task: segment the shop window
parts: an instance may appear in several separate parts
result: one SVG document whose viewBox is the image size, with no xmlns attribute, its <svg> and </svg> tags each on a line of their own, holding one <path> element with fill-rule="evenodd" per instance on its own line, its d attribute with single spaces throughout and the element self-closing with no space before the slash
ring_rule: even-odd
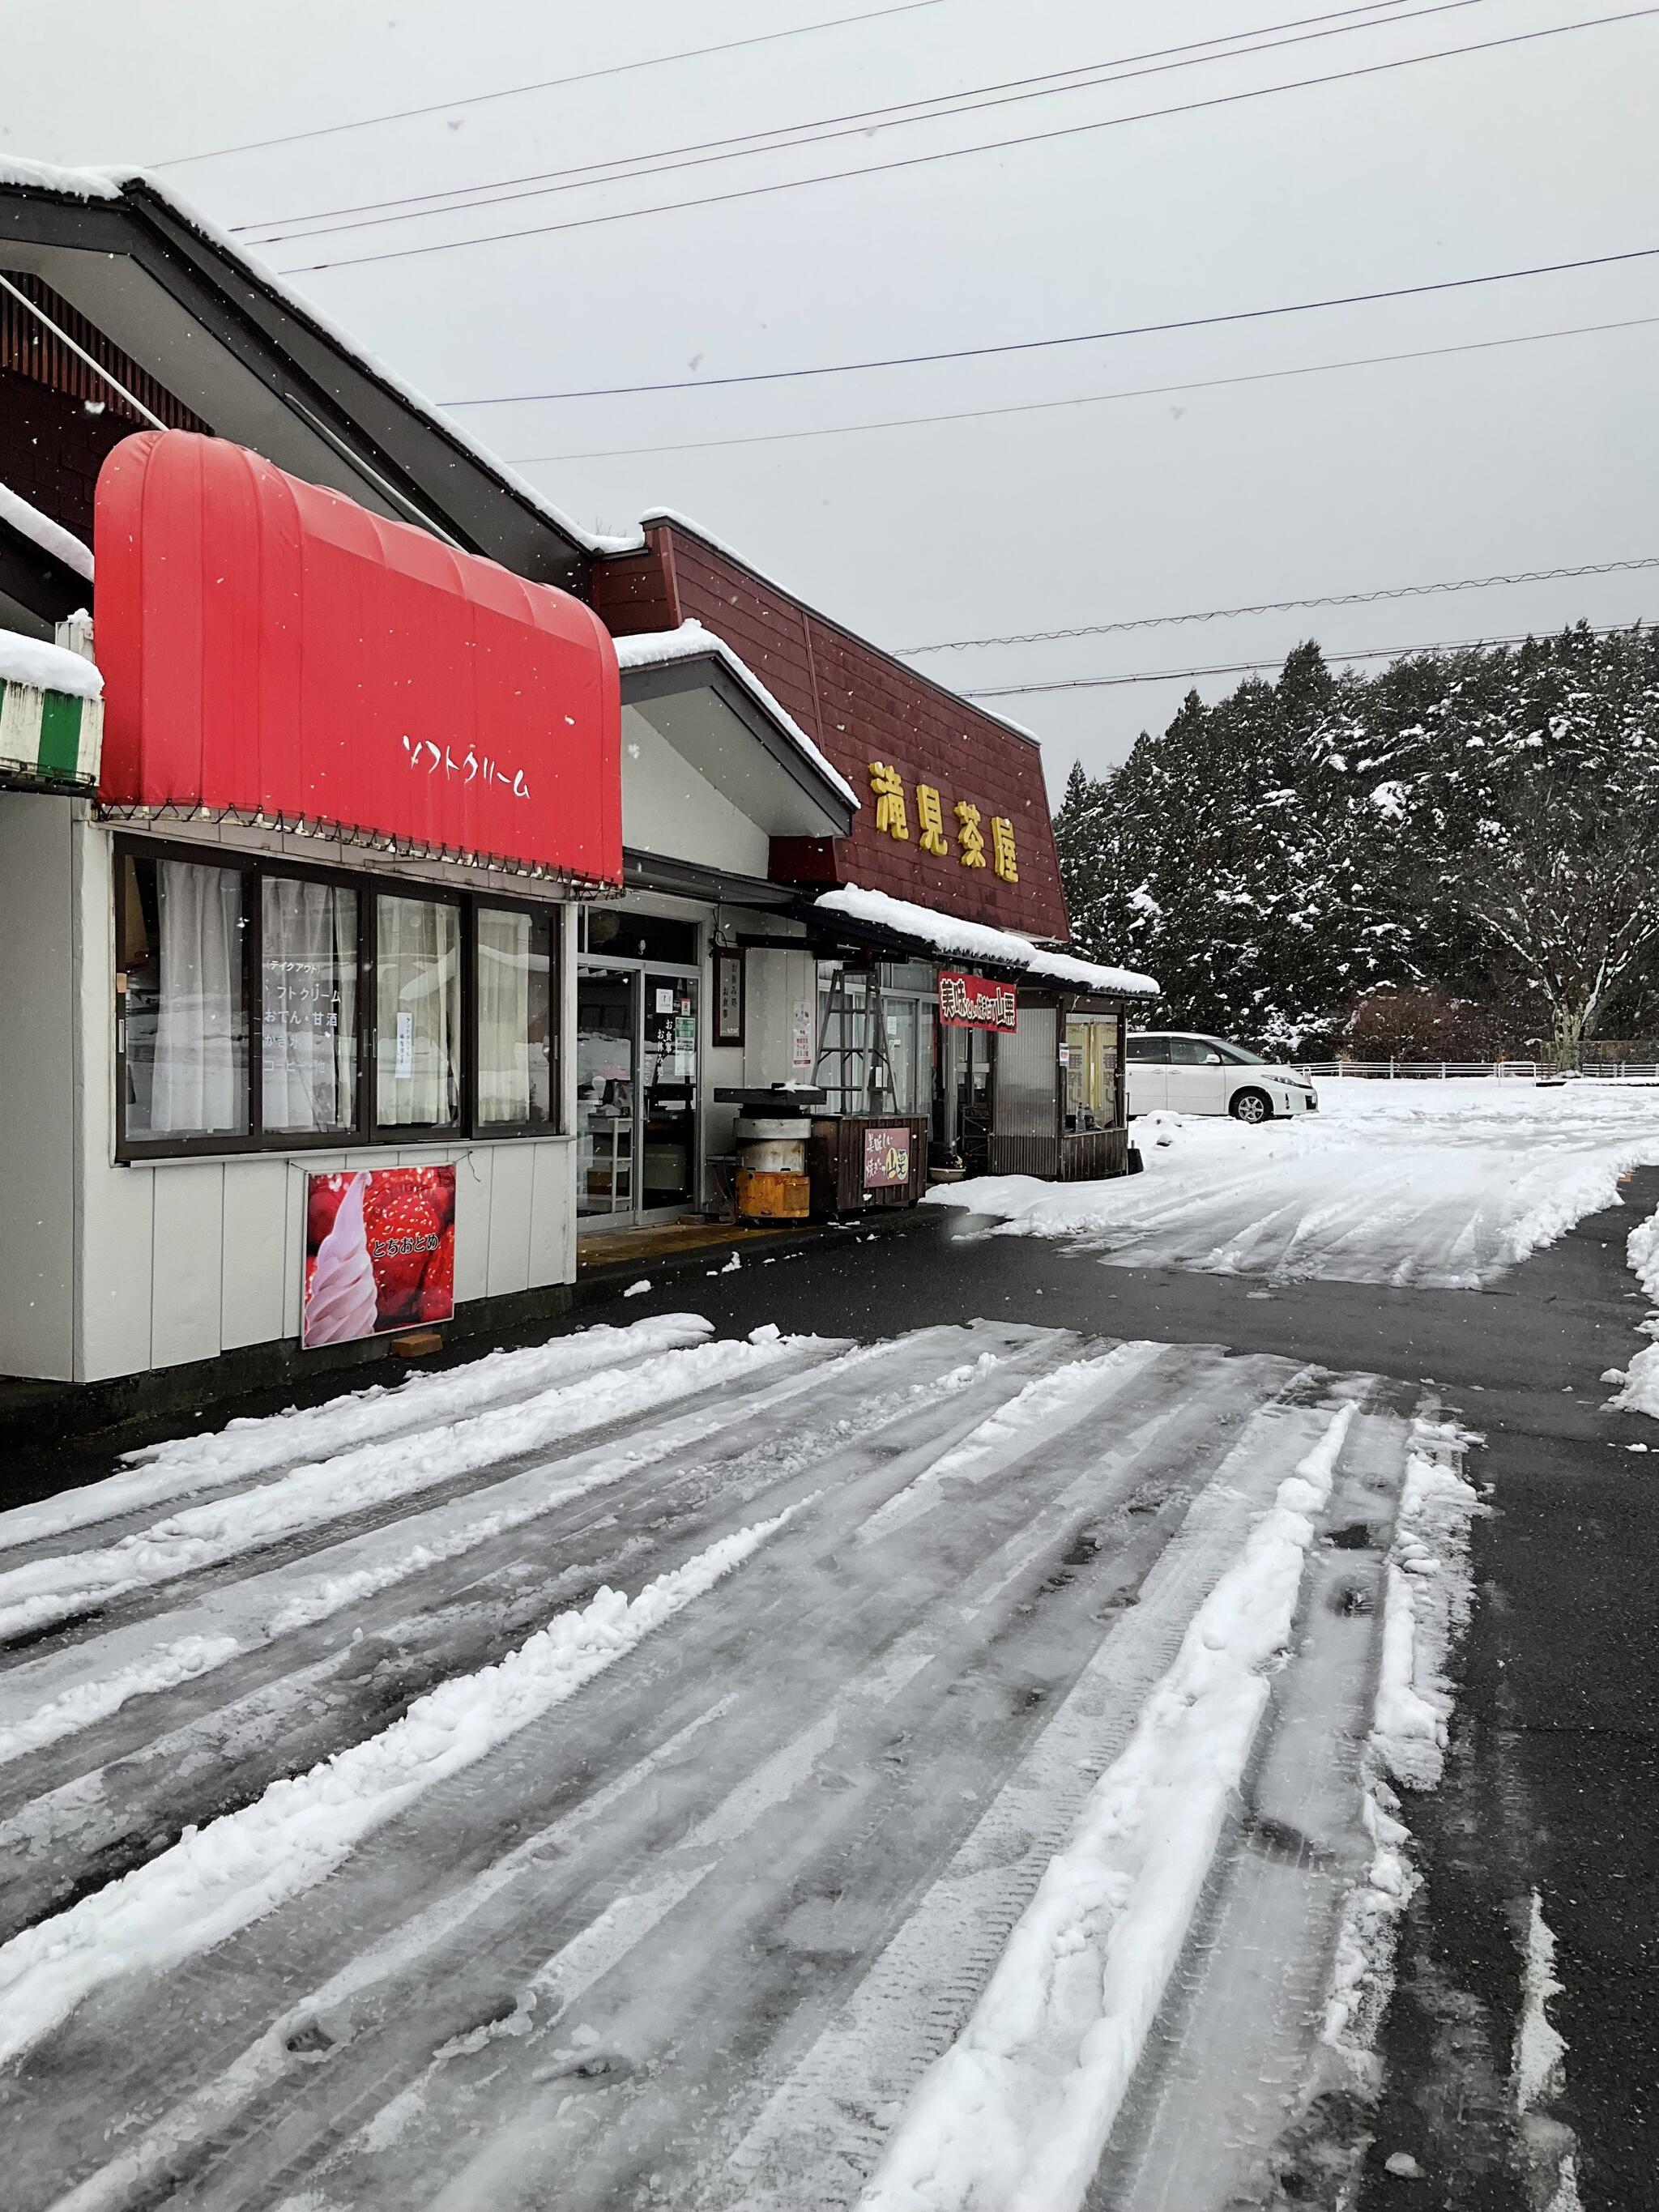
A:
<svg viewBox="0 0 1659 2212">
<path fill-rule="evenodd" d="M 549 907 L 507 908 L 480 899 L 378 891 L 373 879 L 270 865 L 250 856 L 228 866 L 122 840 L 117 849 L 117 1036 L 120 1158 L 395 1142 L 407 1133 L 544 1134 L 559 1126 L 558 910 Z"/>
<path fill-rule="evenodd" d="M 588 907 L 585 911 L 584 947 L 590 952 L 623 958 L 644 961 L 684 970 L 696 969 L 699 957 L 698 931 L 696 923 L 613 907 Z"/>
<path fill-rule="evenodd" d="M 1068 1132 L 1080 1133 L 1114 1127 L 1119 1123 L 1117 1024 L 1113 1019 L 1069 1022 L 1066 1033 L 1066 1127 Z"/>
<path fill-rule="evenodd" d="M 555 1019 L 551 919 L 548 915 L 480 907 L 477 915 L 477 1120 L 481 1127 L 550 1127 L 556 1120 L 553 1043 Z"/>
<path fill-rule="evenodd" d="M 376 900 L 376 1120 L 381 1127 L 450 1127 L 459 1121 L 461 1074 L 460 913 L 457 906 L 435 901 L 382 896 Z"/>
<path fill-rule="evenodd" d="M 120 962 L 125 978 L 123 1079 L 125 1132 L 139 1140 L 244 1135 L 248 1130 L 248 1028 L 245 981 L 245 879 L 234 871 L 182 860 L 128 857 L 120 869 Z"/>
<path fill-rule="evenodd" d="M 267 874 L 260 882 L 261 949 L 261 1121 L 268 1133 L 315 1133 L 353 1131 L 357 1121 L 359 905 L 356 891 L 329 882 Z"/>
</svg>

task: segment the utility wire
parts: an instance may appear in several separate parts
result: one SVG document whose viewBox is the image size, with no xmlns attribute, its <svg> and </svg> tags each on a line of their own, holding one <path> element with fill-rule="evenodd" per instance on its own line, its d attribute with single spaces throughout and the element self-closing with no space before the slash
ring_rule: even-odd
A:
<svg viewBox="0 0 1659 2212">
<path fill-rule="evenodd" d="M 1082 678 L 972 690 L 960 695 L 969 699 L 988 699 L 1053 692 L 1172 681 L 1215 675 L 1254 672 L 1270 668 L 1283 668 L 1288 654 L 1231 663 L 1110 676 Z M 1394 646 L 1382 648 L 1330 649 L 1326 659 L 1341 665 L 1361 660 L 1498 648 L 1522 644 L 1540 635 L 1535 631 L 1511 635 Z M 1595 636 L 1615 635 L 1632 624 L 1584 626 Z"/>
<path fill-rule="evenodd" d="M 853 179 L 857 179 L 1032 144 L 1072 138 L 1139 123 L 1268 98 L 1285 92 L 1353 81 L 1443 59 L 1457 58 L 1653 16 L 1659 9 L 1650 7 L 1354 68 L 1276 85 L 1250 88 L 1132 114 L 1023 134 L 963 148 L 947 149 L 846 170 L 752 185 L 684 200 L 483 234 L 477 237 L 381 249 L 309 264 L 290 264 L 279 273 L 293 276 L 385 261 L 459 252 L 478 246 L 720 204 Z"/>
<path fill-rule="evenodd" d="M 1425 295 L 1659 257 L 1657 246 L 1474 276 L 1279 305 L 1066 336 L 827 365 L 617 387 L 496 396 L 441 403 L 449 408 L 499 406 L 775 382 L 1021 353 L 1260 320 L 1353 305 Z"/>
<path fill-rule="evenodd" d="M 455 110 L 647 70 L 912 12 L 942 3 L 940 0 L 903 0 L 900 3 L 858 14 L 728 40 L 712 46 L 605 66 L 575 74 L 427 104 L 332 125 L 314 127 L 148 164 L 151 168 L 166 168 L 353 131 L 434 114 L 450 114 Z"/>
<path fill-rule="evenodd" d="M 433 192 L 414 194 L 233 226 L 234 234 L 261 246 L 471 211 L 482 208 L 799 148 L 846 137 L 869 137 L 875 128 L 899 128 L 1003 106 L 1054 97 L 1288 46 L 1455 12 L 1490 0 L 1441 0 L 1407 15 L 1378 14 L 1378 8 L 1399 8 L 1403 0 L 1370 0 L 1368 6 L 1317 15 L 1266 25 L 1212 39 L 971 88 L 957 93 L 884 106 L 726 137 Z M 1345 19 L 1364 15 L 1362 23 Z"/>
<path fill-rule="evenodd" d="M 1485 350 L 1653 325 L 1659 316 L 1650 316 L 1352 359 L 1043 401 L 848 424 L 638 447 L 508 458 L 513 465 L 523 468 L 613 458 L 726 448 L 1020 415 L 1159 396 L 1168 396 Z"/>
<path fill-rule="evenodd" d="M 941 651 L 1051 641 L 1311 608 L 1338 607 L 1456 592 L 1471 590 L 1659 568 L 1659 555 L 1577 566 L 1553 568 L 1433 583 L 1418 584 L 1176 614 L 1161 615 L 1037 632 L 949 641 L 939 644 L 898 649 L 907 658 Z"/>
</svg>

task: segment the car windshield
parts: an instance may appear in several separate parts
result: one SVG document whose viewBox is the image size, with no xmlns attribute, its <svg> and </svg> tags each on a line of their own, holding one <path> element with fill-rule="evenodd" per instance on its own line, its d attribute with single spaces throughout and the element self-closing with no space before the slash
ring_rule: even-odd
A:
<svg viewBox="0 0 1659 2212">
<path fill-rule="evenodd" d="M 1237 1064 L 1268 1065 L 1262 1056 L 1237 1044 L 1219 1040 L 1206 1040 L 1213 1042 L 1224 1060 Z"/>
</svg>

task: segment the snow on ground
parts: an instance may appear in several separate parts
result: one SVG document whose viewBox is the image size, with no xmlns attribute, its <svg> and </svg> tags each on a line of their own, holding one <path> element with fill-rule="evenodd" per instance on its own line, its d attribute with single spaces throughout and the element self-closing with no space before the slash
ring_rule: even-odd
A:
<svg viewBox="0 0 1659 2212">
<path fill-rule="evenodd" d="M 1060 1186 L 1024 1176 L 984 1177 L 930 1191 L 927 1201 L 995 1220 L 994 1233 L 1063 1238 L 1116 1267 L 1173 1266 L 1283 1281 L 1314 1279 L 1477 1290 L 1587 1216 L 1617 1202 L 1619 1177 L 1635 1166 L 1659 1163 L 1659 1087 L 1586 1080 L 1553 1089 L 1521 1082 L 1342 1079 L 1321 1081 L 1319 1113 L 1250 1129 L 1227 1118 L 1159 1113 L 1139 1118 L 1131 1129 L 1147 1170 L 1139 1176 Z"/>
<path fill-rule="evenodd" d="M 1615 1370 L 1602 1379 L 1620 1381 L 1622 1389 L 1609 1402 L 1610 1409 L 1647 1413 L 1659 1419 L 1659 1340 L 1636 1353 L 1623 1373 Z M 1646 1295 L 1659 1307 L 1659 1211 L 1632 1231 L 1626 1246 L 1629 1264 Z M 1654 1312 L 1640 1326 L 1643 1334 L 1659 1340 L 1659 1312 Z"/>
<path fill-rule="evenodd" d="M 1431 1780 L 1449 1705 L 1444 1656 L 1465 1599 L 1457 1437 L 1401 1386 L 1196 1345 L 1117 1344 L 1009 1323 L 927 1328 L 863 1348 L 763 1330 L 736 1345 L 686 1316 L 605 1331 L 180 1443 L 112 1478 L 105 1511 L 0 1516 L 19 1589 L 0 1670 L 0 2097 L 10 2212 L 185 2203 L 207 2212 L 676 2205 L 736 2208 L 1079 2205 L 1103 2149 L 1115 2204 L 1151 2208 L 1171 2172 L 1184 2212 L 1221 2212 L 1279 2166 L 1327 2066 L 1342 1977 L 1380 1987 L 1378 1796 L 1384 1752 L 1402 1790 Z M 1386 1839 L 1398 1886 L 1410 1882 L 1400 1822 Z M 1371 2015 L 1356 1999 L 1340 2015 L 1356 2048 Z M 157 1503 L 210 1491 L 156 1522 Z"/>
</svg>

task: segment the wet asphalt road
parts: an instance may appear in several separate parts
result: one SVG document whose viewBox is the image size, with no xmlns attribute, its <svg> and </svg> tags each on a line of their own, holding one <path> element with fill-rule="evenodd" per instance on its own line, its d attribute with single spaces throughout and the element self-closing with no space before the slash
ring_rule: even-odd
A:
<svg viewBox="0 0 1659 2212">
<path fill-rule="evenodd" d="M 1604 1412 L 1603 1370 L 1626 1364 L 1645 1306 L 1624 1262 L 1628 1229 L 1659 1205 L 1659 1169 L 1632 1177 L 1624 1207 L 1594 1217 L 1484 1293 L 1316 1282 L 1267 1290 L 1252 1279 L 1106 1267 L 1042 1240 L 962 1236 L 960 1217 L 926 1215 L 889 1234 L 851 1229 L 772 1260 L 750 1245 L 738 1272 L 716 1273 L 723 1252 L 672 1273 L 652 1268 L 653 1291 L 631 1301 L 595 1282 L 567 1327 L 688 1310 L 707 1314 L 723 1334 L 757 1325 L 869 1338 L 980 1316 L 1278 1354 L 1434 1385 L 1449 1410 L 1488 1440 L 1471 1462 L 1492 1510 L 1475 1524 L 1476 1616 L 1462 1655 L 1451 1753 L 1441 1790 L 1407 1805 L 1425 1878 L 1401 1936 L 1399 1990 L 1382 2031 L 1388 2079 L 1362 2204 L 1544 2212 L 1528 2177 L 1510 2081 L 1525 1928 L 1534 1888 L 1557 1939 L 1554 2021 L 1567 2043 L 1565 2092 L 1548 2109 L 1577 2136 L 1578 2187 L 1586 2212 L 1646 2212 L 1659 2201 L 1659 2124 L 1652 2086 L 1659 2075 L 1659 1764 L 1655 1756 L 1659 1705 L 1659 1423 Z M 14 1468 L 11 1498 L 92 1479 L 109 1468 L 112 1441 L 86 1439 Z M 1424 2179 L 1389 2174 L 1385 2158 L 1410 2152 Z M 306 1396 L 334 1395 L 348 1379 L 332 1376 Z"/>
<path fill-rule="evenodd" d="M 1586 2212 L 1653 2212 L 1659 2186 L 1659 1425 L 1643 1416 L 1606 1413 L 1602 1371 L 1627 1363 L 1646 1304 L 1624 1261 L 1629 1229 L 1659 1206 L 1659 1169 L 1634 1175 L 1621 1208 L 1592 1217 L 1485 1293 L 1319 1282 L 1264 1291 L 1252 1279 L 1108 1267 L 1036 1238 L 951 1237 L 949 1219 L 873 1238 L 849 1230 L 832 1246 L 710 1277 L 702 1267 L 657 1284 L 648 1296 L 589 1309 L 594 1319 L 690 1306 L 734 1331 L 762 1322 L 876 1336 L 927 1322 L 1006 1316 L 1127 1336 L 1211 1342 L 1436 1384 L 1447 1407 L 1488 1440 L 1470 1464 L 1492 1508 L 1474 1527 L 1475 1615 L 1463 1655 L 1451 1753 L 1441 1790 L 1407 1806 L 1425 1878 L 1402 1935 L 1398 1993 L 1382 2033 L 1388 2083 L 1361 2205 L 1543 2212 L 1531 2191 L 1510 2082 L 1532 1889 L 1557 1940 L 1553 2020 L 1566 2041 L 1565 2090 L 1549 2112 L 1577 2134 L 1578 2186 Z M 1424 2179 L 1389 2174 L 1385 2159 L 1410 2152 Z"/>
</svg>

